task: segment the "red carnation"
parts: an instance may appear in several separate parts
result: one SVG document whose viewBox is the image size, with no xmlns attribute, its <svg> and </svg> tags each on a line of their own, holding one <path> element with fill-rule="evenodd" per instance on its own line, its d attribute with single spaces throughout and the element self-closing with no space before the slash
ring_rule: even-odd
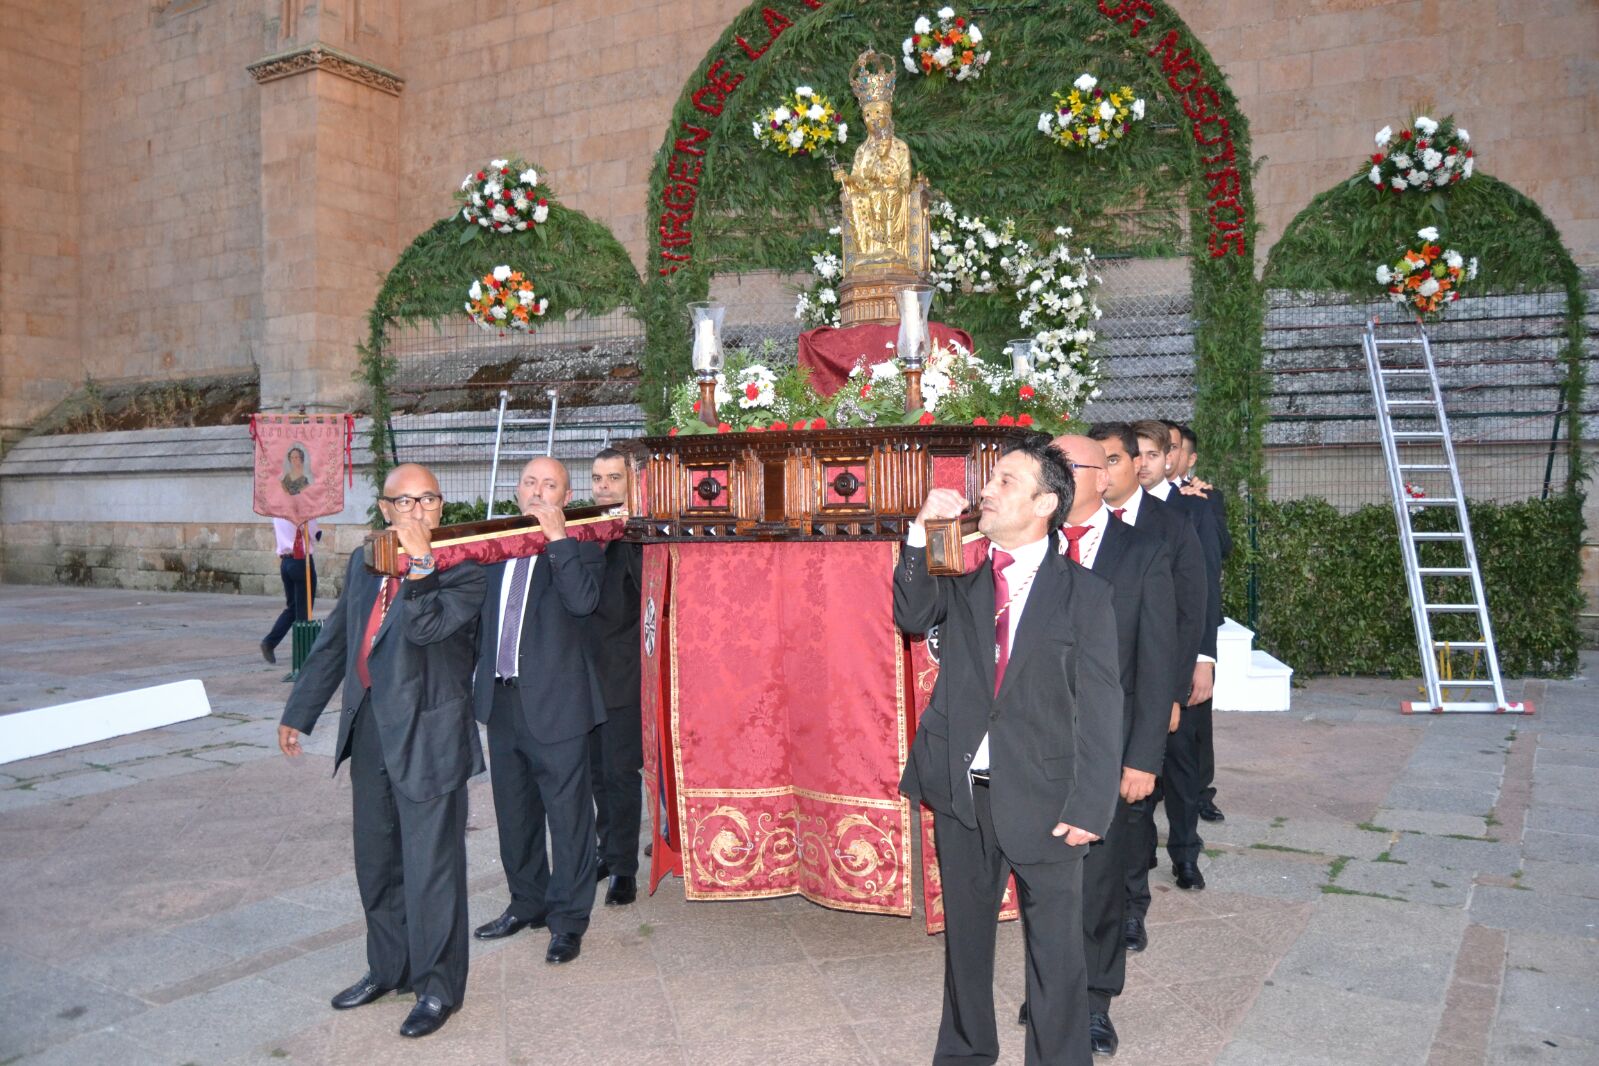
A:
<svg viewBox="0 0 1599 1066">
<path fill-rule="evenodd" d="M 692 411 L 696 414 L 700 413 L 702 404 L 701 401 L 696 400 L 692 406 Z"/>
<path fill-rule="evenodd" d="M 758 386 L 753 383 L 746 384 L 745 392 L 746 398 L 751 401 L 757 400 L 760 391 Z"/>
<path fill-rule="evenodd" d="M 1027 413 L 1022 413 L 1017 417 L 1016 424 L 1024 427 L 1031 426 L 1033 422 L 1032 416 Z"/>
<path fill-rule="evenodd" d="M 1020 388 L 1018 393 L 1020 398 L 1024 400 L 1032 400 L 1036 394 L 1036 390 L 1031 385 L 1023 384 Z"/>
<path fill-rule="evenodd" d="M 812 420 L 810 424 L 810 429 L 815 430 L 822 430 L 828 428 L 827 420 L 821 416 Z"/>
<path fill-rule="evenodd" d="M 930 425 L 934 423 L 934 415 L 929 411 L 924 411 L 921 415 L 918 421 L 918 424 L 923 425 Z"/>
<path fill-rule="evenodd" d="M 785 431 L 789 429 L 788 424 L 784 421 L 778 420 L 780 421 L 775 421 L 768 427 L 772 431 Z"/>
<path fill-rule="evenodd" d="M 972 425 L 977 426 L 987 426 L 990 424 L 986 418 L 987 417 L 979 416 L 972 419 Z"/>
<path fill-rule="evenodd" d="M 479 171 L 476 175 L 476 181 L 483 181 L 485 178 L 485 172 Z"/>
<path fill-rule="evenodd" d="M 668 436 L 676 436 L 679 431 L 678 427 L 673 427 L 669 428 L 668 432 Z"/>
<path fill-rule="evenodd" d="M 1428 140 L 1422 139 L 1417 142 L 1417 148 L 1423 150 L 1428 148 Z"/>
<path fill-rule="evenodd" d="M 921 41 L 921 34 L 914 34 L 912 40 L 914 45 L 919 46 Z"/>
<path fill-rule="evenodd" d="M 1371 161 L 1374 164 L 1381 164 L 1386 156 L 1382 152 L 1372 154 Z"/>
<path fill-rule="evenodd" d="M 546 206 L 546 201 L 544 198 L 540 198 L 538 201 L 539 206 Z"/>
<path fill-rule="evenodd" d="M 1451 145 L 1446 150 L 1445 154 L 1450 155 L 1454 155 L 1458 154 L 1458 147 Z"/>
<path fill-rule="evenodd" d="M 764 427 L 756 425 L 744 427 L 746 432 L 764 432 Z"/>
<path fill-rule="evenodd" d="M 871 393 L 871 386 L 868 384 L 861 386 L 859 393 L 860 397 L 865 398 L 869 398 Z"/>
<path fill-rule="evenodd" d="M 1008 413 L 1007 413 L 1000 416 L 997 424 L 1001 426 L 1011 426 L 1015 425 L 1015 418 Z"/>
<path fill-rule="evenodd" d="M 1399 134 L 1400 138 L 1407 141 L 1411 139 L 1412 135 L 1410 130 L 1401 130 Z"/>
<path fill-rule="evenodd" d="M 508 168 L 502 167 L 499 172 L 503 175 L 509 173 Z"/>
<path fill-rule="evenodd" d="M 959 27 L 964 28 L 966 24 L 965 18 L 957 16 L 954 21 L 956 26 Z"/>
<path fill-rule="evenodd" d="M 732 427 L 727 422 L 719 422 L 717 425 L 717 433 L 729 433 Z"/>
</svg>

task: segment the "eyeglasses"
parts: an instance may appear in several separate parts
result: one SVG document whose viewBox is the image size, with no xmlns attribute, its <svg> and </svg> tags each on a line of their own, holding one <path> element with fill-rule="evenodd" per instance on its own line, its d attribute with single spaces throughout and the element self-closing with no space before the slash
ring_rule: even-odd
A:
<svg viewBox="0 0 1599 1066">
<path fill-rule="evenodd" d="M 1086 464 L 1069 461 L 1067 465 L 1073 471 L 1081 469 L 1085 469 L 1104 470 L 1106 467 L 1094 464 Z"/>
<path fill-rule="evenodd" d="M 397 512 L 408 513 L 419 503 L 424 510 L 435 510 L 441 507 L 444 499 L 441 495 L 434 493 L 425 493 L 419 496 L 402 495 L 394 497 L 380 496 L 379 500 L 390 504 Z"/>
</svg>

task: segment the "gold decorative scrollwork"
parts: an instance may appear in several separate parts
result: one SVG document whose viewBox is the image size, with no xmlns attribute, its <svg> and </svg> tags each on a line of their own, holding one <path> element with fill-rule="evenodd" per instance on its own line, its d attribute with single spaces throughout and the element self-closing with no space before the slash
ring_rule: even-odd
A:
<svg viewBox="0 0 1599 1066">
<path fill-rule="evenodd" d="M 691 856 L 700 877 L 718 886 L 736 888 L 747 885 L 758 876 L 781 877 L 792 873 L 798 862 L 795 827 L 785 824 L 786 819 L 770 812 L 759 813 L 753 826 L 745 813 L 727 805 L 719 805 L 700 818 L 690 811 Z"/>
</svg>

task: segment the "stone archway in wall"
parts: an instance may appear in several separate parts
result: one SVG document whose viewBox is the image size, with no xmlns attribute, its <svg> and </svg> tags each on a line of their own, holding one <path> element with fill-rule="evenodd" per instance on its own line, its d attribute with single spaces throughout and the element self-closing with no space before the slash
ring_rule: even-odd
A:
<svg viewBox="0 0 1599 1066">
<path fill-rule="evenodd" d="M 963 212 L 1014 218 L 1040 236 L 1065 223 L 1102 256 L 1187 257 L 1192 313 L 1184 315 L 1195 363 L 1196 423 L 1228 464 L 1217 472 L 1232 484 L 1258 473 L 1258 400 L 1251 392 L 1260 349 L 1261 301 L 1253 270 L 1254 224 L 1247 125 L 1218 68 L 1174 10 L 1157 0 L 1068 0 L 974 14 L 995 56 L 981 80 L 961 85 L 902 73 L 895 101 L 896 133 L 908 142 L 918 168 Z M 855 132 L 863 129 L 848 87 L 848 67 L 867 45 L 899 55 L 900 43 L 926 5 L 890 0 L 861 6 L 837 0 L 778 0 L 745 8 L 713 43 L 678 99 L 652 175 L 646 232 L 648 252 L 641 308 L 649 336 L 641 400 L 658 417 L 662 387 L 688 373 L 685 302 L 706 297 L 713 274 L 763 270 L 803 271 L 829 223 L 837 192 L 824 162 L 762 153 L 749 133 L 753 114 L 797 84 L 810 84 L 840 105 Z M 1084 70 L 1112 83 L 1132 85 L 1149 103 L 1149 118 L 1123 145 L 1104 153 L 1067 153 L 1036 132 L 1037 115 Z M 949 321 L 962 321 L 958 305 L 943 312 Z M 853 141 L 840 157 L 847 166 Z"/>
</svg>

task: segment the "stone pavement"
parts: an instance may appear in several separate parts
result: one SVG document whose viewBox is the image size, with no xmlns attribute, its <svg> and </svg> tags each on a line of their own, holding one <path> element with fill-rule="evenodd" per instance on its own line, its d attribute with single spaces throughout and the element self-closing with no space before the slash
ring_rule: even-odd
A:
<svg viewBox="0 0 1599 1066">
<path fill-rule="evenodd" d="M 205 679 L 212 717 L 0 767 L 0 1064 L 118 1066 L 252 1063 L 889 1064 L 929 1062 L 941 992 L 941 945 L 914 920 L 839 914 L 796 900 L 687 905 L 675 880 L 629 909 L 599 909 L 578 963 L 548 968 L 539 932 L 474 950 L 467 1005 L 439 1036 L 413 1043 L 395 1035 L 409 1002 L 398 997 L 336 1015 L 326 999 L 363 971 L 362 926 L 351 870 L 348 781 L 328 777 L 332 728 L 319 729 L 298 764 L 276 755 L 272 728 L 287 688 L 255 648 L 278 606 L 269 598 L 0 586 L 0 713 L 192 677 Z M 1536 717 L 1401 717 L 1394 709 L 1414 683 L 1340 678 L 1298 689 L 1290 715 L 1217 715 L 1218 784 L 1227 822 L 1205 829 L 1207 891 L 1178 892 L 1166 867 L 1155 873 L 1150 948 L 1130 962 L 1128 991 L 1113 1011 L 1128 1066 L 1547 1063 L 1599 1063 L 1599 684 L 1527 681 Z M 486 779 L 472 785 L 468 847 L 474 924 L 499 913 L 505 899 Z M 1002 928 L 996 994 L 1002 1018 L 1014 1017 L 1022 985 L 1019 928 Z M 1003 1063 L 1021 1063 L 1022 1029 L 1002 1023 Z"/>
</svg>

